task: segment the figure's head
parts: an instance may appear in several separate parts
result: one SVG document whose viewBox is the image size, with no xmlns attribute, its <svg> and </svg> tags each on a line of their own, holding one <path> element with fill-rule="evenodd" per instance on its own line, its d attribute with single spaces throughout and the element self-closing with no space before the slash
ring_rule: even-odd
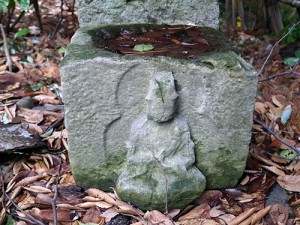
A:
<svg viewBox="0 0 300 225">
<path fill-rule="evenodd" d="M 174 78 L 171 72 L 161 72 L 156 74 L 155 74 L 150 77 L 149 89 L 146 98 L 148 108 L 147 113 L 148 118 L 157 122 L 166 122 L 174 117 L 175 107 L 175 102 L 178 97 L 175 87 Z"/>
</svg>

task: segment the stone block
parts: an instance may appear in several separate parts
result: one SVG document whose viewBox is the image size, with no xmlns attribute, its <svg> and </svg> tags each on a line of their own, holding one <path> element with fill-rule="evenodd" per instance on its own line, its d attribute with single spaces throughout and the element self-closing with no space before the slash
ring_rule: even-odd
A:
<svg viewBox="0 0 300 225">
<path fill-rule="evenodd" d="M 201 26 L 206 26 L 218 28 L 219 24 L 219 8 L 217 0 L 180 0 L 164 1 L 142 0 L 77 0 L 80 26 L 84 26 L 98 24 L 118 24 L 141 23 L 170 24 L 168 25 L 181 24 L 191 24 Z"/>
<path fill-rule="evenodd" d="M 251 136 L 252 116 L 255 101 L 257 79 L 255 70 L 238 55 L 221 33 L 211 28 L 200 27 L 201 36 L 210 43 L 211 50 L 200 56 L 186 59 L 161 56 L 149 57 L 133 55 L 122 55 L 108 51 L 103 48 L 104 36 L 108 33 L 114 35 L 124 28 L 131 29 L 132 25 L 110 26 L 86 26 L 77 31 L 67 49 L 65 57 L 61 65 L 61 72 L 63 92 L 66 114 L 66 125 L 68 130 L 69 154 L 73 174 L 78 185 L 86 188 L 95 187 L 108 191 L 111 187 L 115 187 L 120 175 L 124 170 L 128 149 L 126 142 L 130 141 L 132 127 L 135 121 L 148 113 L 145 98 L 148 92 L 149 80 L 153 75 L 163 73 L 172 74 L 176 82 L 176 90 L 178 97 L 176 104 L 175 116 L 184 119 L 188 125 L 191 138 L 194 144 L 195 158 L 195 166 L 206 176 L 206 189 L 230 188 L 236 185 L 244 170 Z M 144 25 L 136 25 L 134 29 L 145 29 Z M 149 205 L 143 208 L 149 209 Z"/>
</svg>

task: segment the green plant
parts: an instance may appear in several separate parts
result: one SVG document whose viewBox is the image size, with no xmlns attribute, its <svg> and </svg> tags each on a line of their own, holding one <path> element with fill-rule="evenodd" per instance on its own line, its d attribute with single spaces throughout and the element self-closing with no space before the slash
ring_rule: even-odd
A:
<svg viewBox="0 0 300 225">
<path fill-rule="evenodd" d="M 293 30 L 289 33 L 283 41 L 284 44 L 290 44 L 296 42 L 294 41 L 300 40 L 300 25 L 296 25 L 298 26 L 295 26 Z M 282 30 L 282 34 L 284 34 L 288 32 L 290 28 L 291 27 L 286 27 Z"/>
<path fill-rule="evenodd" d="M 15 26 L 15 25 L 19 23 L 21 19 L 27 11 L 28 11 L 31 4 L 36 4 L 37 2 L 37 0 L 0 0 L 0 23 L 4 24 L 5 22 L 6 32 L 10 32 Z M 16 13 L 15 10 L 18 5 L 19 9 L 20 7 L 22 11 L 21 13 Z M 16 15 L 17 15 L 15 20 L 12 24 L 12 18 Z"/>
<path fill-rule="evenodd" d="M 293 57 L 289 57 L 284 59 L 283 62 L 285 65 L 291 66 L 295 66 L 299 63 L 300 59 L 300 50 L 298 50 L 295 52 L 295 56 Z"/>
<path fill-rule="evenodd" d="M 29 7 L 31 3 L 30 4 L 30 0 L 0 0 L 0 8 L 2 11 L 14 9 L 16 5 L 16 3 L 19 5 L 22 10 L 27 11 L 28 11 Z"/>
</svg>

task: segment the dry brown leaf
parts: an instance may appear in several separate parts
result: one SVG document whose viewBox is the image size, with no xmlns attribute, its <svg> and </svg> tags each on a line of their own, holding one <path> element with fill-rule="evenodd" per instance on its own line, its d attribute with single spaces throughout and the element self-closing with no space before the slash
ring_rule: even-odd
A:
<svg viewBox="0 0 300 225">
<path fill-rule="evenodd" d="M 180 209 L 174 209 L 170 210 L 167 214 L 165 214 L 168 218 L 172 218 L 172 219 L 178 215 L 181 211 Z"/>
<path fill-rule="evenodd" d="M 283 141 L 284 139 L 284 141 L 292 146 L 295 146 L 296 142 L 293 140 L 288 139 L 286 138 L 282 138 Z M 286 150 L 290 150 L 291 148 L 282 143 L 281 142 L 280 149 Z"/>
<path fill-rule="evenodd" d="M 42 110 L 34 110 L 23 108 L 21 108 L 18 112 L 18 116 L 23 117 L 24 120 L 29 123 L 33 123 L 37 124 L 41 122 L 44 119 L 43 112 Z"/>
<path fill-rule="evenodd" d="M 4 220 L 6 215 L 6 211 L 5 208 L 2 208 L 0 212 L 0 224 L 4 224 Z"/>
<path fill-rule="evenodd" d="M 107 209 L 107 210 L 103 212 L 101 216 L 106 218 L 106 222 L 111 220 L 111 218 L 112 218 L 117 215 L 118 215 L 118 214 L 115 209 L 116 208 L 111 208 Z"/>
<path fill-rule="evenodd" d="M 211 207 L 213 207 L 220 204 L 221 201 L 220 200 L 222 197 L 222 192 L 218 190 L 210 190 L 206 191 L 202 194 L 200 199 L 196 202 L 200 205 L 204 203 L 208 204 Z"/>
<path fill-rule="evenodd" d="M 278 101 L 277 96 L 273 95 L 272 97 L 272 101 L 274 104 L 275 105 L 282 109 L 284 108 L 284 105 Z"/>
<path fill-rule="evenodd" d="M 44 132 L 41 127 L 36 124 L 28 124 L 27 130 L 31 133 L 33 134 L 40 135 L 44 133 Z"/>
<path fill-rule="evenodd" d="M 293 206 L 299 206 L 300 204 L 300 199 L 298 199 L 296 200 L 291 202 L 290 205 L 291 206 L 295 207 Z"/>
<path fill-rule="evenodd" d="M 6 71 L 8 67 L 8 66 L 4 64 L 5 65 L 1 65 L 0 68 L 1 73 L 2 71 Z"/>
<path fill-rule="evenodd" d="M 23 186 L 26 186 L 34 182 L 42 179 L 46 177 L 47 175 L 46 173 L 42 173 L 34 176 L 28 177 L 27 177 L 15 184 L 14 187 L 15 188 Z"/>
<path fill-rule="evenodd" d="M 83 201 L 90 202 L 97 202 L 101 201 L 101 199 L 89 196 L 84 196 L 86 197 L 82 198 Z"/>
<path fill-rule="evenodd" d="M 240 183 L 240 185 L 244 186 L 245 185 L 250 181 L 250 177 L 248 175 L 244 177 Z"/>
<path fill-rule="evenodd" d="M 300 160 L 296 160 L 298 161 L 294 161 L 290 163 L 291 164 L 286 167 L 286 168 L 291 171 L 295 172 L 296 171 L 300 171 Z"/>
<path fill-rule="evenodd" d="M 260 156 L 252 149 L 250 151 L 250 155 L 256 159 L 258 159 L 258 160 L 263 162 L 270 166 L 273 166 L 278 168 L 281 169 L 281 167 L 277 164 L 268 159 L 264 158 Z"/>
<path fill-rule="evenodd" d="M 14 95 L 13 93 L 6 93 L 4 94 L 0 94 L 0 101 L 6 100 L 15 96 Z"/>
<path fill-rule="evenodd" d="M 154 211 L 147 211 L 144 216 L 144 219 L 151 224 L 164 225 L 173 225 L 173 221 L 170 220 L 167 216 L 156 210 L 152 210 Z"/>
<path fill-rule="evenodd" d="M 231 214 L 222 214 L 224 215 L 220 215 L 218 218 L 222 220 L 227 224 L 229 224 L 229 222 L 235 218 L 235 216 Z"/>
<path fill-rule="evenodd" d="M 52 209 L 40 210 L 36 208 L 35 208 L 30 212 L 44 220 L 49 221 L 53 221 L 54 216 L 53 215 L 53 211 Z M 58 222 L 70 222 L 74 221 L 72 218 L 72 212 L 71 210 L 61 209 L 58 208 L 56 211 L 57 218 Z"/>
<path fill-rule="evenodd" d="M 88 209 L 96 206 L 96 202 L 85 202 L 83 203 L 77 204 L 75 205 L 76 207 Z"/>
<path fill-rule="evenodd" d="M 265 102 L 265 103 L 269 108 L 269 110 L 271 114 L 272 115 L 268 114 L 268 113 L 265 115 L 269 116 L 270 119 L 271 120 L 273 120 L 275 115 L 281 115 L 282 111 L 282 109 L 275 107 L 272 103 L 268 102 Z M 270 118 L 270 116 L 272 116 L 272 118 Z"/>
<path fill-rule="evenodd" d="M 210 213 L 210 206 L 208 204 L 204 203 L 196 207 L 186 214 L 182 216 L 177 220 L 180 222 L 186 220 L 199 219 L 197 218 L 204 219 L 210 218 L 209 211 Z"/>
<path fill-rule="evenodd" d="M 221 215 L 225 214 L 225 212 L 220 210 L 219 211 L 220 206 L 221 205 L 217 206 L 216 206 L 211 209 L 209 213 L 210 217 L 214 218 L 215 217 L 219 217 Z"/>
<path fill-rule="evenodd" d="M 264 217 L 265 217 L 272 207 L 272 205 L 269 206 L 265 208 L 260 210 L 256 213 L 254 215 L 251 222 L 251 225 L 255 225 L 256 224 Z"/>
<path fill-rule="evenodd" d="M 262 165 L 263 168 L 279 176 L 284 176 L 285 174 L 285 172 L 281 170 L 274 166 L 268 166 Z"/>
<path fill-rule="evenodd" d="M 30 208 L 32 208 L 34 206 L 35 202 L 35 197 L 31 196 L 28 192 L 25 192 L 22 196 L 22 201 L 18 203 L 18 207 L 22 209 L 23 210 Z"/>
<path fill-rule="evenodd" d="M 54 96 L 52 95 L 46 94 L 48 95 L 44 94 L 39 94 L 41 95 L 37 95 L 33 97 L 33 99 L 38 101 L 40 105 L 41 104 L 50 104 L 55 105 L 59 104 L 59 100 L 55 100 L 56 98 L 55 94 Z"/>
<path fill-rule="evenodd" d="M 43 72 L 43 76 L 44 76 L 48 78 L 54 78 L 59 77 L 60 73 L 59 72 L 59 65 L 57 63 L 49 62 L 51 61 L 47 61 L 42 65 L 41 70 Z"/>
<path fill-rule="evenodd" d="M 283 188 L 289 191 L 298 192 L 300 192 L 300 175 L 283 175 L 285 176 L 281 176 L 277 177 L 277 181 L 280 185 Z"/>
<path fill-rule="evenodd" d="M 72 205 L 65 203 L 59 203 L 61 204 L 57 204 L 55 205 L 59 208 L 73 210 L 78 210 L 83 209 L 77 206 Z"/>
<path fill-rule="evenodd" d="M 239 225 L 250 225 L 253 218 L 254 218 L 254 214 L 252 214 L 252 215 L 243 221 L 244 222 L 239 223 Z"/>
<path fill-rule="evenodd" d="M 264 131 L 261 125 L 255 124 L 253 124 L 252 127 L 253 129 L 259 131 L 259 132 L 263 132 Z"/>
<path fill-rule="evenodd" d="M 145 214 L 140 210 L 135 208 L 127 203 L 124 202 L 120 200 L 114 198 L 108 194 L 98 189 L 94 189 L 92 188 L 87 190 L 86 189 L 86 193 L 91 196 L 94 197 L 99 198 L 104 201 L 115 206 L 117 206 L 122 210 L 126 210 L 130 211 L 135 215 L 141 216 Z"/>
<path fill-rule="evenodd" d="M 229 225 L 237 225 L 244 221 L 245 220 L 249 217 L 254 213 L 255 213 L 256 210 L 257 212 L 257 208 L 255 207 L 253 208 L 252 208 L 242 213 L 238 216 L 234 218 L 234 219 L 229 222 Z"/>
<path fill-rule="evenodd" d="M 282 224 L 286 224 L 288 219 L 288 210 L 284 205 L 280 204 L 277 204 L 273 205 L 267 216 L 266 221 L 268 225 L 275 225 Z"/>
<path fill-rule="evenodd" d="M 255 111 L 261 114 L 264 114 L 266 112 L 266 108 L 267 108 L 265 104 L 261 102 L 256 102 L 255 105 Z"/>
<path fill-rule="evenodd" d="M 95 223 L 99 225 L 104 225 L 105 223 L 105 218 L 101 216 L 102 213 L 100 209 L 96 207 L 92 207 L 94 208 L 90 208 L 86 213 L 82 219 L 81 222 L 86 223 Z"/>
<path fill-rule="evenodd" d="M 24 189 L 31 192 L 38 193 L 49 193 L 53 192 L 49 189 L 41 186 L 37 186 L 33 185 L 34 186 L 27 187 L 23 187 L 23 189 Z"/>
<path fill-rule="evenodd" d="M 17 221 L 15 225 L 27 225 L 27 223 L 23 221 L 18 221 L 18 223 Z"/>
</svg>

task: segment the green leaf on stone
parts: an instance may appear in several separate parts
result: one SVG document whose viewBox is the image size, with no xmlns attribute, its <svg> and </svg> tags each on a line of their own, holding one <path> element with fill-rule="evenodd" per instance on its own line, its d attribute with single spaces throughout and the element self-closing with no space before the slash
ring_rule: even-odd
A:
<svg viewBox="0 0 300 225">
<path fill-rule="evenodd" d="M 285 65 L 294 66 L 298 64 L 299 62 L 299 58 L 293 57 L 287 57 L 289 58 L 285 58 L 283 61 L 283 62 Z"/>
<path fill-rule="evenodd" d="M 290 117 L 292 113 L 292 110 L 291 105 L 288 105 L 283 111 L 283 113 L 281 115 L 281 122 L 282 124 L 286 124 Z"/>
<path fill-rule="evenodd" d="M 19 4 L 22 10 L 23 9 L 24 11 L 28 11 L 29 9 L 30 4 L 30 0 L 17 0 L 17 1 Z"/>
<path fill-rule="evenodd" d="M 30 33 L 30 29 L 28 28 L 24 28 L 20 30 L 16 33 L 15 33 L 14 37 L 15 39 L 18 38 L 23 37 Z"/>
<path fill-rule="evenodd" d="M 280 152 L 279 156 L 288 160 L 292 160 L 296 158 L 298 155 L 299 154 L 295 151 L 291 149 L 292 150 L 284 150 Z"/>
<path fill-rule="evenodd" d="M 300 50 L 298 50 L 295 52 L 295 56 L 298 58 L 300 58 Z"/>
<path fill-rule="evenodd" d="M 154 46 L 150 44 L 138 44 L 134 46 L 133 50 L 136 51 L 140 52 L 149 51 L 154 49 Z"/>
</svg>

